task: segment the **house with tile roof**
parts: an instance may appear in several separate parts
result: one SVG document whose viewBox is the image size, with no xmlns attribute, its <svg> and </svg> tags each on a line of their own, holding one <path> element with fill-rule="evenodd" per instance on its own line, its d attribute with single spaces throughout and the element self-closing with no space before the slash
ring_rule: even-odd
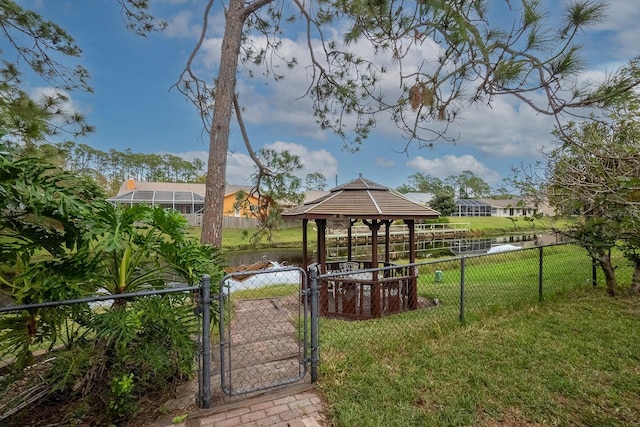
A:
<svg viewBox="0 0 640 427">
<path fill-rule="evenodd" d="M 107 200 L 112 203 L 125 205 L 146 204 L 153 206 L 160 206 L 176 210 L 185 215 L 192 225 L 201 225 L 201 216 L 204 208 L 205 192 L 205 184 L 195 183 L 153 182 L 136 181 L 129 179 L 123 183 L 117 194 Z M 225 190 L 223 213 L 224 217 L 247 218 L 255 219 L 255 213 L 259 208 L 258 198 L 251 194 L 252 186 L 226 185 Z"/>
</svg>

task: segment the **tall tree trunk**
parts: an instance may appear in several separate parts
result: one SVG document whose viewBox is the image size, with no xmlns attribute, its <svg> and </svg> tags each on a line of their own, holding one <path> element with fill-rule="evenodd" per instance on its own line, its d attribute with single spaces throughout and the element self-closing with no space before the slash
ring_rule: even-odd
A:
<svg viewBox="0 0 640 427">
<path fill-rule="evenodd" d="M 601 264 L 604 273 L 607 292 L 610 296 L 615 296 L 617 287 L 617 283 L 615 275 L 615 271 L 611 263 L 611 261 L 607 256 L 607 262 Z"/>
<path fill-rule="evenodd" d="M 629 289 L 629 293 L 632 294 L 640 294 L 640 262 L 636 262 L 634 272 L 633 272 L 631 284 Z"/>
<path fill-rule="evenodd" d="M 216 81 L 215 96 L 212 121 L 210 132 L 210 140 L 203 220 L 201 239 L 202 243 L 220 247 L 222 240 L 223 207 L 226 179 L 226 168 L 229 132 L 236 81 L 236 76 L 244 23 L 246 17 L 243 13 L 244 0 L 230 0 L 228 9 L 226 13 L 226 24 L 222 43 L 218 77 Z"/>
<path fill-rule="evenodd" d="M 606 253 L 607 252 L 598 251 L 596 257 L 603 271 L 605 277 L 605 281 L 607 293 L 611 296 L 615 296 L 617 288 L 617 283 L 615 275 L 615 270 L 611 262 L 610 254 Z"/>
</svg>

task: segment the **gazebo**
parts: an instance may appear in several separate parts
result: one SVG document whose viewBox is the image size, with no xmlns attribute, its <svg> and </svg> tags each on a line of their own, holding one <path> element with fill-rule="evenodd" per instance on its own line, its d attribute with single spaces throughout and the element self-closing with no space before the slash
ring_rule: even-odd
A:
<svg viewBox="0 0 640 427">
<path fill-rule="evenodd" d="M 282 216 L 291 219 L 302 219 L 303 231 L 303 260 L 309 260 L 308 249 L 307 225 L 309 220 L 315 220 L 317 232 L 317 261 L 320 267 L 320 273 L 328 276 L 320 284 L 320 312 L 323 316 L 356 319 L 376 318 L 389 314 L 418 308 L 416 267 L 396 266 L 390 262 L 390 226 L 394 221 L 401 220 L 408 226 L 409 254 L 409 264 L 415 263 L 415 220 L 438 218 L 440 214 L 436 211 L 405 198 L 401 193 L 361 177 L 330 190 L 329 194 L 286 211 Z M 326 235 L 329 223 L 347 229 L 347 257 L 343 260 L 327 262 Z M 352 228 L 359 220 L 370 229 L 371 257 L 369 261 L 355 261 L 352 249 Z M 383 254 L 379 254 L 379 243 L 384 243 Z"/>
</svg>

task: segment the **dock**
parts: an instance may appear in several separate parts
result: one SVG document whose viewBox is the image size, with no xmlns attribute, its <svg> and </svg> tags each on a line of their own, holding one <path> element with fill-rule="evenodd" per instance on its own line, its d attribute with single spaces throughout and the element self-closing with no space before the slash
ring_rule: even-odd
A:
<svg viewBox="0 0 640 427">
<path fill-rule="evenodd" d="M 466 239 L 470 233 L 470 223 L 437 223 L 433 224 L 416 224 L 414 235 L 418 250 L 434 249 L 443 246 L 444 242 L 449 242 L 453 239 Z M 326 238 L 326 243 L 329 259 L 339 259 L 345 255 L 349 246 L 347 229 L 329 229 Z M 371 252 L 372 239 L 371 232 L 366 225 L 352 226 L 351 239 L 351 246 L 355 256 Z M 403 224 L 389 226 L 389 242 L 396 257 L 401 257 L 404 253 L 408 253 L 409 233 L 408 227 Z M 381 229 L 377 237 L 377 244 L 385 244 L 385 232 Z"/>
</svg>

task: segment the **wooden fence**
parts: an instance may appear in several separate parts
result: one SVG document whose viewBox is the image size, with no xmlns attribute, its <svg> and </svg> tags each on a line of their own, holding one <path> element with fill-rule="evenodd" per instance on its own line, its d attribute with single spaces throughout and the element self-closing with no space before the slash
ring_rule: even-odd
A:
<svg viewBox="0 0 640 427">
<path fill-rule="evenodd" d="M 256 228 L 260 226 L 259 220 L 255 218 L 237 217 L 231 217 L 225 216 L 223 219 L 223 228 L 234 229 L 247 229 Z M 184 214 L 191 226 L 202 226 L 202 216 L 201 212 L 196 214 Z M 300 227 L 299 221 L 286 221 L 280 226 L 283 228 Z"/>
</svg>

